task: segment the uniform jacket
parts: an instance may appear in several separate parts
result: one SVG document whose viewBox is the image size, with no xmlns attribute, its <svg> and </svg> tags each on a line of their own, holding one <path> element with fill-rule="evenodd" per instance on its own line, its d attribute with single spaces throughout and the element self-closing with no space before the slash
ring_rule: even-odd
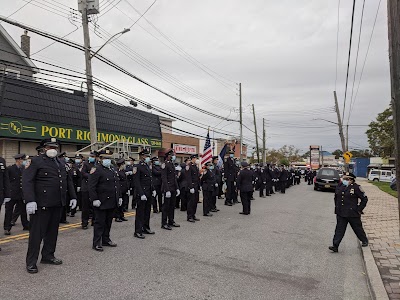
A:
<svg viewBox="0 0 400 300">
<path fill-rule="evenodd" d="M 88 187 L 88 183 L 90 172 L 92 169 L 96 167 L 97 163 L 90 163 L 87 161 L 85 161 L 82 166 L 80 172 L 81 170 L 81 175 L 82 179 L 81 184 L 81 191 L 83 192 L 87 192 L 89 191 Z"/>
<path fill-rule="evenodd" d="M 196 164 L 192 163 L 189 163 L 189 168 L 190 176 L 189 189 L 194 188 L 197 192 L 200 188 L 200 175 L 199 170 Z"/>
<path fill-rule="evenodd" d="M 57 158 L 52 159 L 41 153 L 40 155 L 33 157 L 29 166 L 23 171 L 22 178 L 22 184 L 25 203 L 36 202 L 38 207 L 58 207 L 66 205 L 67 192 L 70 199 L 76 199 L 72 178 L 67 173 L 67 169 L 64 161 Z"/>
<path fill-rule="evenodd" d="M 161 172 L 161 166 L 153 165 L 152 168 L 152 174 L 153 186 L 160 186 L 162 185 Z"/>
<path fill-rule="evenodd" d="M 279 178 L 280 181 L 287 181 L 289 179 L 289 175 L 287 170 L 283 169 L 280 173 Z"/>
<path fill-rule="evenodd" d="M 182 169 L 180 178 L 179 183 L 180 189 L 185 190 L 186 190 L 189 188 L 191 188 L 191 181 L 192 183 L 190 168 L 189 166 L 183 166 Z"/>
<path fill-rule="evenodd" d="M 141 196 L 146 195 L 148 198 L 149 194 L 154 190 L 152 180 L 152 171 L 148 165 L 148 164 L 141 160 L 138 164 L 134 165 L 133 170 L 133 178 L 134 188 L 136 195 L 137 196 Z"/>
<path fill-rule="evenodd" d="M 214 165 L 214 167 L 213 171 L 216 177 L 216 180 L 219 185 L 223 184 L 222 183 L 222 172 L 217 165 Z"/>
<path fill-rule="evenodd" d="M 25 168 L 24 166 L 18 167 L 15 163 L 14 165 L 7 167 L 7 170 L 10 183 L 10 198 L 12 199 L 21 200 L 23 199 L 22 180 L 22 174 Z"/>
<path fill-rule="evenodd" d="M 81 187 L 82 181 L 82 174 L 80 170 L 79 170 L 81 166 L 74 163 L 70 169 L 69 173 L 72 179 L 74 185 L 75 191 L 76 191 L 78 187 Z"/>
<path fill-rule="evenodd" d="M 217 183 L 215 174 L 214 173 L 212 170 L 205 170 L 201 178 L 201 183 L 203 191 L 214 191 L 215 187 L 216 182 Z"/>
<path fill-rule="evenodd" d="M 10 198 L 10 185 L 8 173 L 6 167 L 6 163 L 4 158 L 0 157 L 0 202 L 2 205 L 4 198 Z"/>
<path fill-rule="evenodd" d="M 165 161 L 161 166 L 161 170 L 162 186 L 161 188 L 163 192 L 172 192 L 177 190 L 178 188 L 178 184 L 177 179 L 175 173 L 175 167 L 172 161 Z"/>
<path fill-rule="evenodd" d="M 224 163 L 224 176 L 227 182 L 228 181 L 235 181 L 236 176 L 236 172 L 235 163 L 233 159 L 229 157 L 228 157 Z"/>
<path fill-rule="evenodd" d="M 335 214 L 344 217 L 360 217 L 364 208 L 365 208 L 368 201 L 368 199 L 361 187 L 358 184 L 354 183 L 346 187 L 342 184 L 338 185 L 335 191 L 335 195 L 334 199 L 335 205 Z"/>
<path fill-rule="evenodd" d="M 246 168 L 240 171 L 238 175 L 236 187 L 238 191 L 243 192 L 252 192 L 253 190 L 253 180 L 255 179 L 254 176 L 254 172 Z"/>
<path fill-rule="evenodd" d="M 119 181 L 120 191 L 121 195 L 127 194 L 129 187 L 129 183 L 127 177 L 126 172 L 123 168 L 123 170 L 119 170 L 117 171 L 119 179 Z"/>
<path fill-rule="evenodd" d="M 117 171 L 112 168 L 107 168 L 99 164 L 90 171 L 89 178 L 88 186 L 89 190 L 89 196 L 92 202 L 96 200 L 100 200 L 101 204 L 99 209 L 112 209 L 117 207 L 119 198 L 121 197 L 119 179 Z"/>
</svg>

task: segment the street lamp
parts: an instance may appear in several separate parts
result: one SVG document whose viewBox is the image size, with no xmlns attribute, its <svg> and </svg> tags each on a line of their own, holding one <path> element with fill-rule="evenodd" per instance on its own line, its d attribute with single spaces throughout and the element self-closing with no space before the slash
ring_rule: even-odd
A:
<svg viewBox="0 0 400 300">
<path fill-rule="evenodd" d="M 130 29 L 128 28 L 126 28 L 120 32 L 117 33 L 110 37 L 99 49 L 90 56 L 90 59 L 92 59 L 99 51 L 115 37 L 119 35 L 121 35 L 130 31 Z"/>
</svg>

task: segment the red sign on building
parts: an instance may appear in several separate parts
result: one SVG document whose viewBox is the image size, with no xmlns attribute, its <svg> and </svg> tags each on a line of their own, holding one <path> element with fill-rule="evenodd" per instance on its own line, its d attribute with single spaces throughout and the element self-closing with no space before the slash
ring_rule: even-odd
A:
<svg viewBox="0 0 400 300">
<path fill-rule="evenodd" d="M 187 154 L 197 154 L 197 147 L 195 146 L 186 145 L 178 144 L 174 144 L 173 146 L 174 152 L 178 154 L 178 153 Z"/>
</svg>

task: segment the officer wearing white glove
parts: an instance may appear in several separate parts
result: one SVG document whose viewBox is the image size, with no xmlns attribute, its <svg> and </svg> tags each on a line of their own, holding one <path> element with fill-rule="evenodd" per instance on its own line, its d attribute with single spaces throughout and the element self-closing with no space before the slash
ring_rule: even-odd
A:
<svg viewBox="0 0 400 300">
<path fill-rule="evenodd" d="M 101 205 L 101 204 L 100 200 L 97 200 L 93 201 L 93 206 L 96 207 L 100 207 Z"/>
<path fill-rule="evenodd" d="M 37 203 L 35 202 L 30 202 L 26 204 L 26 211 L 28 215 L 34 215 L 37 210 Z"/>
<path fill-rule="evenodd" d="M 75 199 L 71 199 L 70 202 L 70 206 L 71 210 L 74 210 L 76 208 L 77 204 L 77 200 Z"/>
</svg>

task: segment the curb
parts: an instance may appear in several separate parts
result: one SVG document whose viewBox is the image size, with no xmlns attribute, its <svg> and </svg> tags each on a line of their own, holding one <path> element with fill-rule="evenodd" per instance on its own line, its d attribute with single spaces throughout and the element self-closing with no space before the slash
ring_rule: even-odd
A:
<svg viewBox="0 0 400 300">
<path fill-rule="evenodd" d="M 359 247 L 363 258 L 365 271 L 367 276 L 367 281 L 372 299 L 381 300 L 389 300 L 389 298 L 385 288 L 380 274 L 374 258 L 371 251 L 370 247 L 362 247 L 359 243 Z"/>
</svg>

